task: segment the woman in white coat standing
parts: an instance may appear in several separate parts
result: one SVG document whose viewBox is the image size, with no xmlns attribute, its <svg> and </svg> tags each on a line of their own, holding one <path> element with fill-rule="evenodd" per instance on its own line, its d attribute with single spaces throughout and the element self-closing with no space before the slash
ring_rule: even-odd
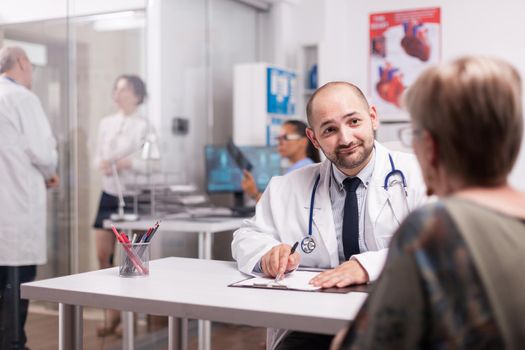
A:
<svg viewBox="0 0 525 350">
<path fill-rule="evenodd" d="M 241 271 L 248 274 L 262 274 L 273 278 L 300 266 L 328 269 L 315 277 L 310 283 L 323 288 L 343 287 L 375 280 L 383 267 L 390 239 L 394 231 L 406 215 L 426 201 L 426 191 L 417 161 L 413 155 L 391 151 L 374 141 L 374 131 L 379 127 L 375 106 L 369 105 L 361 91 L 353 84 L 341 82 L 327 83 L 315 92 L 308 103 L 307 112 L 310 127 L 307 131 L 308 136 L 317 148 L 322 150 L 327 159 L 321 163 L 308 166 L 281 177 L 273 177 L 256 208 L 256 215 L 235 232 L 232 244 L 232 253 Z M 284 330 L 269 330 L 268 346 L 283 349 L 320 349 L 329 347 L 331 338 L 323 335 L 294 332 L 285 336 Z M 300 244 L 294 254 L 290 255 L 291 246 L 296 242 Z"/>
<path fill-rule="evenodd" d="M 0 309 L 0 349 L 24 349 L 26 341 L 24 328 L 28 306 L 28 300 L 20 300 L 20 283 L 32 281 L 36 274 L 36 265 L 45 264 L 47 260 L 46 249 L 46 188 L 58 187 L 56 141 L 51 131 L 49 123 L 37 96 L 30 90 L 32 83 L 32 65 L 24 51 L 17 47 L 5 47 L 0 52 L 0 200 L 2 206 L 0 213 Z"/>
<path fill-rule="evenodd" d="M 122 185 L 123 194 L 126 194 L 125 183 L 133 183 L 133 177 L 138 167 L 136 158 L 145 140 L 148 130 L 148 124 L 146 119 L 140 115 L 139 108 L 146 96 L 146 88 L 144 82 L 136 75 L 121 75 L 115 81 L 113 93 L 113 99 L 118 109 L 118 113 L 103 118 L 99 125 L 97 145 L 94 162 L 95 166 L 99 169 L 102 175 L 102 183 L 103 191 L 101 195 L 98 212 L 94 224 L 96 239 L 96 249 L 100 268 L 107 268 L 113 266 L 113 260 L 116 238 L 111 231 L 103 228 L 103 221 L 118 211 L 118 187 Z M 120 322 L 120 312 L 116 310 L 107 310 L 104 324 L 97 328 L 98 336 L 104 336 L 115 332 Z M 119 179 L 121 184 L 117 182 L 114 171 L 118 172 Z M 132 202 L 126 198 L 127 202 Z"/>
</svg>

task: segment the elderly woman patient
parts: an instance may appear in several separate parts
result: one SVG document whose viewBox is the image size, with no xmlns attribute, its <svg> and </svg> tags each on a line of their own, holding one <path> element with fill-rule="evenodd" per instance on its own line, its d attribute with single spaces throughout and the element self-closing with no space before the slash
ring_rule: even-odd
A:
<svg viewBox="0 0 525 350">
<path fill-rule="evenodd" d="M 412 120 L 412 145 L 421 166 L 428 190 L 440 197 L 439 201 L 413 212 L 399 228 L 392 242 L 385 268 L 368 299 L 350 328 L 337 336 L 331 347 L 346 349 L 523 349 L 525 343 L 525 194 L 514 189 L 507 183 L 507 177 L 516 160 L 522 139 L 522 98 L 520 77 L 516 69 L 504 61 L 483 57 L 465 57 L 426 70 L 406 93 L 405 103 Z"/>
</svg>

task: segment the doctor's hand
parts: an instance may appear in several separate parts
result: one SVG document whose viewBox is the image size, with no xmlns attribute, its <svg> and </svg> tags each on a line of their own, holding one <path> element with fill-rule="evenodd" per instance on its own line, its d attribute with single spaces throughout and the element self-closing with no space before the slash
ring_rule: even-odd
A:
<svg viewBox="0 0 525 350">
<path fill-rule="evenodd" d="M 258 189 L 255 181 L 252 174 L 248 171 L 247 170 L 243 170 L 243 174 L 244 176 L 241 183 L 241 186 L 244 192 L 249 196 L 257 201 L 261 198 L 261 194 Z"/>
<path fill-rule="evenodd" d="M 53 175 L 45 181 L 46 188 L 50 189 L 53 188 L 57 188 L 59 184 L 59 176 L 57 175 Z"/>
<path fill-rule="evenodd" d="M 365 283 L 369 281 L 369 277 L 367 272 L 357 260 L 349 260 L 332 269 L 325 271 L 319 274 L 310 281 L 310 284 L 318 287 L 327 288 L 337 287 L 340 288 L 352 285 Z"/>
<path fill-rule="evenodd" d="M 264 274 L 273 278 L 278 275 L 282 275 L 286 272 L 295 270 L 299 265 L 301 259 L 300 254 L 296 252 L 290 255 L 291 250 L 291 246 L 283 243 L 274 247 L 263 256 L 261 260 L 261 267 Z"/>
</svg>

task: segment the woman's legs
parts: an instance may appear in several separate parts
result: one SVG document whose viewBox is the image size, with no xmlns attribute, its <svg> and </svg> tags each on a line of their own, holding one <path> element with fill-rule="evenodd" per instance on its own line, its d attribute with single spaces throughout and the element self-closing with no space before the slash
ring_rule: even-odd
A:
<svg viewBox="0 0 525 350">
<path fill-rule="evenodd" d="M 116 237 L 110 230 L 100 229 L 96 229 L 95 234 L 97 256 L 99 263 L 101 269 L 109 268 L 114 266 L 114 256 Z M 105 324 L 97 329 L 98 336 L 102 336 L 114 332 L 115 329 L 120 321 L 120 311 L 108 309 L 106 311 Z"/>
<path fill-rule="evenodd" d="M 95 233 L 96 237 L 96 246 L 97 256 L 99 263 L 100 269 L 108 268 L 113 266 L 113 258 L 115 247 L 116 238 L 112 231 L 103 229 L 96 229 Z"/>
</svg>

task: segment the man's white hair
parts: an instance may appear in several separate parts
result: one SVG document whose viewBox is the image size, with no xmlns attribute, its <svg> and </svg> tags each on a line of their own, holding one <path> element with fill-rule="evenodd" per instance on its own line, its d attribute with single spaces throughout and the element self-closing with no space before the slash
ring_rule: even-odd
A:
<svg viewBox="0 0 525 350">
<path fill-rule="evenodd" d="M 15 64 L 17 59 L 21 57 L 27 56 L 24 50 L 17 46 L 7 46 L 0 49 L 0 75 L 12 69 Z"/>
</svg>

